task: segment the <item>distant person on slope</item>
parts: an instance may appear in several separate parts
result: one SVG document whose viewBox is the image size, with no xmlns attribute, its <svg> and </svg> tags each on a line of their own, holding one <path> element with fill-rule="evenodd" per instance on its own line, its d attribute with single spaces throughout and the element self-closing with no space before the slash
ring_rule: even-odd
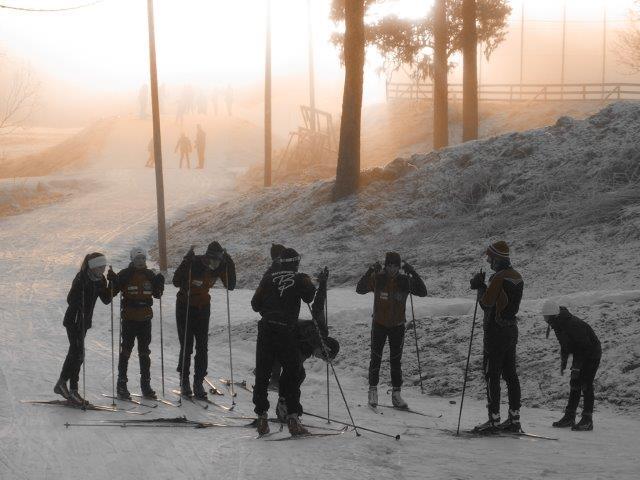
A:
<svg viewBox="0 0 640 480">
<path fill-rule="evenodd" d="M 140 382 L 142 395 L 147 398 L 156 398 L 156 394 L 150 384 L 150 352 L 149 347 L 151 340 L 153 309 L 153 298 L 160 299 L 164 290 L 164 276 L 147 268 L 146 261 L 146 251 L 138 246 L 130 251 L 130 263 L 128 267 L 122 270 L 117 275 L 111 268 L 108 273 L 108 278 L 113 286 L 113 294 L 121 293 L 120 309 L 121 327 L 121 334 L 118 364 L 117 396 L 122 399 L 130 399 L 131 395 L 127 387 L 127 377 L 128 363 L 136 338 L 138 345 L 138 353 L 140 368 Z"/>
<path fill-rule="evenodd" d="M 569 354 L 573 354 L 570 379 L 570 393 L 564 416 L 558 421 L 553 423 L 554 428 L 572 427 L 572 430 L 585 431 L 593 431 L 594 387 L 593 383 L 600 364 L 602 351 L 600 341 L 589 324 L 570 313 L 568 309 L 559 305 L 553 301 L 549 300 L 543 304 L 542 313 L 548 325 L 547 334 L 548 339 L 550 329 L 553 329 L 561 347 L 561 376 L 566 368 Z M 583 407 L 581 421 L 575 425 L 576 411 L 580 400 L 581 392 L 583 397 Z"/>
<path fill-rule="evenodd" d="M 236 271 L 234 262 L 230 256 L 216 240 L 208 246 L 205 255 L 195 255 L 193 246 L 188 252 L 174 274 L 172 282 L 179 289 L 176 302 L 176 319 L 180 348 L 177 371 L 181 374 L 181 395 L 189 396 L 193 395 L 199 398 L 206 398 L 207 394 L 202 384 L 207 373 L 208 357 L 208 338 L 211 302 L 209 291 L 219 278 L 227 289 L 234 290 L 236 285 Z M 195 341 L 195 349 L 193 387 L 192 391 L 189 382 L 190 363 Z M 184 366 L 182 362 L 184 357 Z"/>
<path fill-rule="evenodd" d="M 67 297 L 68 306 L 64 318 L 63 324 L 66 329 L 69 342 L 69 348 L 58 380 L 54 387 L 54 392 L 73 402 L 81 405 L 86 401 L 80 396 L 78 388 L 80 370 L 85 357 L 84 352 L 86 331 L 92 326 L 92 317 L 96 301 L 98 296 L 105 305 L 110 303 L 112 299 L 104 275 L 106 264 L 106 257 L 100 253 L 95 252 L 87 255 L 83 260 L 80 271 L 76 274 Z"/>
<path fill-rule="evenodd" d="M 206 139 L 206 135 L 200 124 L 198 124 L 197 129 L 195 143 L 198 159 L 198 165 L 196 168 L 200 169 L 204 169 L 205 155 Z"/>
<path fill-rule="evenodd" d="M 177 142 L 174 152 L 180 152 L 180 160 L 179 167 L 181 170 L 184 161 L 186 164 L 186 168 L 190 170 L 190 154 L 192 150 L 192 144 L 189 138 L 183 132 Z"/>
<path fill-rule="evenodd" d="M 470 288 L 477 291 L 478 303 L 484 312 L 483 327 L 484 334 L 483 345 L 483 366 L 486 384 L 489 421 L 475 427 L 474 431 L 487 433 L 501 429 L 517 432 L 521 431 L 520 416 L 521 393 L 519 380 L 516 369 L 516 349 L 518 338 L 517 315 L 523 293 L 524 282 L 520 274 L 511 266 L 508 245 L 503 241 L 498 241 L 486 249 L 487 261 L 494 272 L 486 286 L 484 272 L 477 273 L 470 281 Z M 508 420 L 500 424 L 500 388 L 501 375 L 507 383 L 509 402 Z"/>
<path fill-rule="evenodd" d="M 298 380 L 302 366 L 296 332 L 301 302 L 310 303 L 314 298 L 316 289 L 308 275 L 298 272 L 300 257 L 297 251 L 291 248 L 287 248 L 282 251 L 278 264 L 263 277 L 251 301 L 253 310 L 260 313 L 261 319 L 258 324 L 258 333 L 256 349 L 256 359 L 255 382 L 253 394 L 254 411 L 258 415 L 257 428 L 259 435 L 269 432 L 268 417 L 269 403 L 267 390 L 274 360 L 278 360 L 283 368 L 280 384 L 281 391 L 286 400 L 288 430 L 293 435 L 300 435 L 308 432 L 301 424 L 299 418 L 302 412 L 298 390 Z"/>
<path fill-rule="evenodd" d="M 147 151 L 148 149 L 148 159 L 145 165 L 145 167 L 149 167 L 151 168 L 155 166 L 154 145 L 154 141 L 153 137 L 149 140 Z"/>
<path fill-rule="evenodd" d="M 401 389 L 403 381 L 401 364 L 404 342 L 406 317 L 405 312 L 407 298 L 410 294 L 425 298 L 427 294 L 427 288 L 422 279 L 412 266 L 405 262 L 403 267 L 405 274 L 399 272 L 402 264 L 400 255 L 395 252 L 386 252 L 384 270 L 378 262 L 371 266 L 359 281 L 356 290 L 358 294 L 374 293 L 374 299 L 371 336 L 371 353 L 369 369 L 369 381 L 368 402 L 370 406 L 374 407 L 378 406 L 378 393 L 379 373 L 384 347 L 388 337 L 389 342 L 392 389 L 392 403 L 394 407 L 401 409 L 407 409 L 408 405 L 401 396 Z"/>
</svg>

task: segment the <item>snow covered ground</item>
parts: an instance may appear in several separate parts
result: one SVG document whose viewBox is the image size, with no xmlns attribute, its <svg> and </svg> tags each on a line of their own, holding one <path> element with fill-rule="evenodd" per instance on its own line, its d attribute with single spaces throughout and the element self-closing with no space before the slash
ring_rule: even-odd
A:
<svg viewBox="0 0 640 480">
<path fill-rule="evenodd" d="M 88 192 L 61 203 L 0 220 L 0 479 L 57 479 L 57 478 L 637 479 L 639 449 L 636 439 L 639 428 L 637 372 L 640 370 L 638 315 L 640 313 L 640 291 L 632 280 L 635 257 L 617 266 L 601 286 L 586 277 L 585 261 L 598 254 L 591 243 L 562 245 L 561 253 L 574 252 L 570 286 L 584 285 L 584 288 L 562 288 L 562 275 L 550 276 L 557 287 L 548 291 L 540 285 L 548 280 L 533 264 L 534 247 L 518 248 L 533 281 L 521 313 L 521 342 L 519 348 L 525 406 L 522 411 L 525 430 L 559 438 L 557 441 L 506 438 L 460 439 L 441 429 L 455 429 L 473 302 L 463 286 L 468 280 L 464 271 L 477 262 L 470 246 L 461 249 L 466 258 L 459 264 L 416 263 L 425 272 L 431 296 L 415 303 L 425 389 L 430 395 L 420 395 L 412 333 L 408 334 L 403 365 L 406 373 L 405 396 L 412 407 L 438 419 L 389 410 L 379 416 L 365 407 L 371 296 L 356 296 L 353 285 L 358 268 L 375 258 L 386 247 L 370 248 L 362 258 L 353 256 L 357 244 L 379 230 L 387 241 L 411 223 L 409 219 L 382 230 L 386 216 L 371 207 L 365 225 L 338 225 L 340 212 L 329 212 L 328 222 L 337 223 L 326 246 L 309 255 L 303 250 L 303 270 L 313 273 L 328 258 L 333 272 L 328 300 L 331 334 L 339 339 L 342 348 L 335 366 L 357 424 L 402 437 L 398 440 L 362 431 L 362 438 L 351 432 L 335 437 L 273 443 L 255 439 L 255 431 L 243 428 L 185 429 L 185 428 L 64 427 L 64 424 L 140 417 L 120 412 L 83 412 L 54 406 L 27 405 L 21 399 L 53 399 L 52 385 L 58 376 L 68 342 L 62 324 L 68 288 L 84 254 L 94 250 L 104 251 L 115 269 L 126 265 L 130 247 L 155 244 L 155 190 L 153 172 L 143 169 L 104 168 L 104 165 L 63 177 L 96 186 Z M 230 293 L 235 378 L 252 382 L 257 316 L 248 308 L 254 272 L 264 268 L 273 230 L 256 233 L 263 225 L 258 217 L 271 208 L 270 202 L 232 218 L 235 206 L 251 208 L 245 199 L 235 205 L 217 205 L 228 199 L 232 178 L 218 171 L 187 172 L 169 169 L 165 178 L 169 222 L 187 218 L 169 241 L 175 259 L 193 242 L 201 248 L 210 239 L 219 238 L 239 260 L 237 268 L 246 288 Z M 561 295 L 580 315 L 586 316 L 603 340 L 605 359 L 597 380 L 595 431 L 583 434 L 549 427 L 560 416 L 569 378 L 558 376 L 559 359 L 555 339 L 544 340 L 544 327 L 536 312 L 543 298 Z M 111 343 L 109 308 L 98 303 L 92 329 L 87 336 L 87 397 L 95 403 L 109 403 L 100 393 L 111 392 Z M 215 289 L 209 350 L 209 377 L 229 376 L 225 290 Z M 178 346 L 173 316 L 176 289 L 169 285 L 162 303 L 167 396 L 178 380 L 175 370 Z M 463 429 L 486 419 L 479 368 L 480 334 L 474 341 L 468 398 L 462 418 Z M 308 361 L 302 403 L 309 413 L 326 412 L 325 365 L 316 359 Z M 226 418 L 234 415 L 211 406 L 209 412 L 186 402 L 181 408 L 162 405 L 144 416 L 147 418 L 185 416 L 204 421 L 245 422 Z M 152 343 L 152 385 L 160 391 L 159 307 L 156 305 Z M 335 382 L 331 383 L 331 416 L 344 420 L 348 418 Z M 254 218 L 253 233 L 244 245 L 228 234 L 232 225 L 239 227 Z M 251 415 L 253 409 L 248 391 L 238 390 L 236 414 Z M 304 209 L 295 212 L 302 229 L 323 229 Z M 137 356 L 130 358 L 130 387 L 137 391 Z M 302 235 L 296 239 L 311 250 L 321 239 Z M 631 254 L 621 247 L 616 262 Z M 381 384 L 382 403 L 391 403 Z M 383 364 L 383 381 L 388 380 L 388 364 Z M 298 199 L 289 192 L 289 209 Z M 325 422 L 304 416 L 314 426 Z M 200 210 L 203 204 L 216 203 L 215 208 Z M 341 255 L 345 265 L 338 265 L 333 256 Z M 273 201 L 287 192 L 273 191 Z M 229 405 L 229 395 L 216 399 Z M 585 257 L 576 255 L 584 245 Z"/>
</svg>

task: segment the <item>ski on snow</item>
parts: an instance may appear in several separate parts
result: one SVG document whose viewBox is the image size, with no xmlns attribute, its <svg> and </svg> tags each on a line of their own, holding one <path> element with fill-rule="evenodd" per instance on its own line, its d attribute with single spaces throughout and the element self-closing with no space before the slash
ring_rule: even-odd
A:
<svg viewBox="0 0 640 480">
<path fill-rule="evenodd" d="M 322 437 L 337 436 L 341 435 L 347 431 L 348 427 L 346 426 L 339 430 L 340 431 L 315 433 L 309 432 L 305 434 L 297 435 L 291 435 L 287 437 L 280 438 L 274 439 L 268 439 L 265 441 L 277 441 L 300 440 L 305 439 Z"/>
<path fill-rule="evenodd" d="M 205 381 L 209 386 L 209 393 L 222 396 L 224 395 L 224 392 L 217 388 L 213 382 L 207 377 L 205 377 Z"/>
<path fill-rule="evenodd" d="M 248 385 L 246 380 L 243 380 L 239 382 L 233 382 L 233 385 L 241 388 L 249 392 L 249 393 L 253 393 L 253 388 Z M 228 388 L 226 389 L 230 389 L 231 385 L 231 380 L 229 379 L 223 378 L 219 378 L 220 382 Z"/>
<path fill-rule="evenodd" d="M 149 413 L 151 411 L 146 411 L 142 412 L 123 409 L 111 406 L 88 403 L 84 406 L 77 403 L 62 399 L 57 399 L 55 400 L 21 400 L 21 403 L 29 404 L 61 406 L 74 409 L 100 411 L 116 412 L 120 411 L 131 414 L 142 415 Z"/>
<path fill-rule="evenodd" d="M 158 404 L 148 404 L 141 401 L 136 400 L 132 398 L 125 398 L 117 396 L 115 397 L 111 395 L 103 393 L 102 396 L 106 398 L 128 402 L 134 404 L 138 406 L 143 406 L 149 408 L 157 408 Z"/>
<path fill-rule="evenodd" d="M 513 432 L 505 430 L 499 430 L 487 432 L 480 432 L 473 430 L 460 431 L 466 436 L 482 438 L 480 437 L 527 437 L 537 439 L 545 440 L 558 441 L 559 439 L 555 437 L 549 437 L 532 433 L 522 431 L 518 432 Z M 455 434 L 455 431 L 449 431 Z"/>
<path fill-rule="evenodd" d="M 166 405 L 171 406 L 178 407 L 179 405 L 163 398 L 158 397 L 156 398 L 144 397 L 143 395 L 135 393 L 130 394 L 134 397 L 138 398 L 147 399 L 153 401 L 162 403 Z"/>
<path fill-rule="evenodd" d="M 437 415 L 433 415 L 414 410 L 410 408 L 401 408 L 390 405 L 388 405 L 378 404 L 377 408 L 378 407 L 393 409 L 397 411 L 405 412 L 423 416 L 431 418 L 441 418 L 443 414 Z M 382 412 L 377 411 L 377 413 L 381 413 Z"/>
<path fill-rule="evenodd" d="M 183 395 L 181 391 L 182 390 L 180 390 L 175 389 L 171 392 L 177 395 L 182 399 L 183 398 L 188 400 L 195 405 L 199 407 L 204 409 L 208 409 L 209 405 L 207 401 L 203 403 L 202 399 L 196 399 L 198 398 L 191 396 L 193 395 Z"/>
</svg>

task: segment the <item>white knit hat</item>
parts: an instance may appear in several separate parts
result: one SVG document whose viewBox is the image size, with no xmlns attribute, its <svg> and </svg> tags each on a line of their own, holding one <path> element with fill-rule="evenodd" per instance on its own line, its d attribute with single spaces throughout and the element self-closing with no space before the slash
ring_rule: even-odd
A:
<svg viewBox="0 0 640 480">
<path fill-rule="evenodd" d="M 540 313 L 545 316 L 559 315 L 560 310 L 560 306 L 555 300 L 547 299 L 542 305 Z"/>
</svg>

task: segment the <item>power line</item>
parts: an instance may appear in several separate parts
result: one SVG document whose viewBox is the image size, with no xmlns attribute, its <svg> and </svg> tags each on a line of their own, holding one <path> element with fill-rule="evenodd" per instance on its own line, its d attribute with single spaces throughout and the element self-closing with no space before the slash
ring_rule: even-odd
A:
<svg viewBox="0 0 640 480">
<path fill-rule="evenodd" d="M 21 11 L 28 12 L 60 12 L 80 9 L 96 5 L 103 2 L 105 0 L 95 0 L 95 1 L 88 3 L 80 5 L 55 9 L 34 9 L 0 4 L 0 8 L 11 10 Z"/>
</svg>

